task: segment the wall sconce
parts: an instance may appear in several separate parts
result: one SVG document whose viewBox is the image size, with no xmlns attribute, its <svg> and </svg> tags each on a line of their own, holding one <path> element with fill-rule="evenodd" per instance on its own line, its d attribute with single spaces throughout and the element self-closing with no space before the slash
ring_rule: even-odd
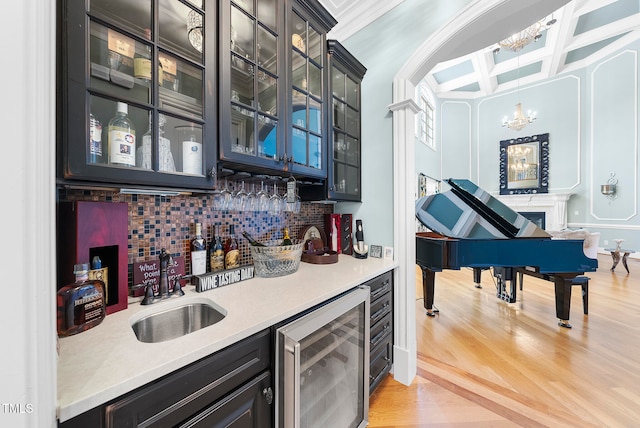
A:
<svg viewBox="0 0 640 428">
<path fill-rule="evenodd" d="M 615 177 L 615 173 L 612 172 L 606 184 L 601 185 L 601 193 L 609 199 L 610 201 L 615 199 L 617 196 L 617 185 L 618 181 Z"/>
</svg>

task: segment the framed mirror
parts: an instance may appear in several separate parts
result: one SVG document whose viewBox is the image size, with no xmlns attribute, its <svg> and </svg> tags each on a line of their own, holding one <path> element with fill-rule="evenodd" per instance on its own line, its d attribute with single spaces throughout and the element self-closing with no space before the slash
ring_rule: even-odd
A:
<svg viewBox="0 0 640 428">
<path fill-rule="evenodd" d="M 549 159 L 549 133 L 500 141 L 500 195 L 523 194 L 548 193 Z"/>
</svg>

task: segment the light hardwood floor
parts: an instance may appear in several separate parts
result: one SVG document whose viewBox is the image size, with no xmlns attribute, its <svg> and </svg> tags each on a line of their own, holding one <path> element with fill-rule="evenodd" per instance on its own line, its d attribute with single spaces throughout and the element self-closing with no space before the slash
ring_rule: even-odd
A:
<svg viewBox="0 0 640 428">
<path fill-rule="evenodd" d="M 481 289 L 473 288 L 472 270 L 446 271 L 436 274 L 435 304 L 441 311 L 435 318 L 424 316 L 420 268 L 416 267 L 416 311 L 418 359 L 417 376 L 410 387 L 404 386 L 389 376 L 371 397 L 369 419 L 370 427 L 579 427 L 640 427 L 640 261 L 629 260 L 630 275 L 620 265 L 611 273 L 611 256 L 600 254 L 598 271 L 589 273 L 589 315 L 583 315 L 580 286 L 573 286 L 570 319 L 573 329 L 558 327 L 555 315 L 554 288 L 552 283 L 525 276 L 524 287 L 516 303 L 510 304 L 496 299 L 493 279 L 488 271 L 483 272 Z"/>
</svg>

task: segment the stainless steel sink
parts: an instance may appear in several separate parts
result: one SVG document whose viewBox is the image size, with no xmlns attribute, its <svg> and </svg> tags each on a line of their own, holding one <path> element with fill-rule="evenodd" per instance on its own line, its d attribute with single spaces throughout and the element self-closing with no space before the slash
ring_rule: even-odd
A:
<svg viewBox="0 0 640 428">
<path fill-rule="evenodd" d="M 138 340 L 147 343 L 157 343 L 177 338 L 212 325 L 222 320 L 226 315 L 226 311 L 210 301 L 202 301 L 208 299 L 193 299 L 171 307 L 157 308 L 151 308 L 131 321 L 131 326 Z"/>
</svg>

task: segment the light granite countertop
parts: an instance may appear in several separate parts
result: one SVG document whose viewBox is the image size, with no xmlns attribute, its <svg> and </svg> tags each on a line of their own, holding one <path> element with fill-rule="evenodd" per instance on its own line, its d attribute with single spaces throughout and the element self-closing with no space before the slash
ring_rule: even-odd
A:
<svg viewBox="0 0 640 428">
<path fill-rule="evenodd" d="M 159 378 L 314 306 L 396 267 L 397 263 L 391 260 L 370 258 L 363 260 L 340 254 L 338 263 L 327 265 L 315 265 L 302 262 L 296 273 L 276 278 L 254 278 L 200 293 L 195 292 L 193 286 L 184 286 L 185 296 L 172 298 L 144 307 L 137 302 L 130 303 L 127 309 L 108 315 L 100 325 L 76 335 L 60 339 L 59 344 L 57 407 L 58 418 L 62 422 Z M 226 311 L 226 317 L 216 324 L 175 339 L 158 343 L 142 343 L 137 340 L 130 323 L 147 313 L 186 303 L 189 300 L 203 300 L 218 306 Z"/>
</svg>

